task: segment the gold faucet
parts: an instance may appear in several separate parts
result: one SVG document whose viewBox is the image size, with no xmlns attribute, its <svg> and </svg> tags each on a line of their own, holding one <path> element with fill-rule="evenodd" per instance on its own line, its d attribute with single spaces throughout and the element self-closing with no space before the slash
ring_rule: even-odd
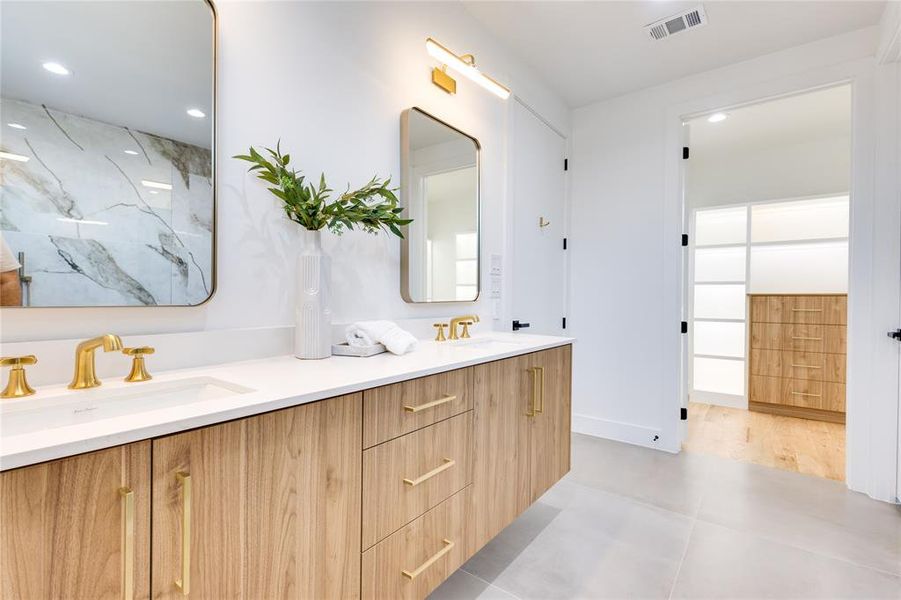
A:
<svg viewBox="0 0 901 600">
<path fill-rule="evenodd" d="M 464 324 L 463 333 L 462 338 L 470 338 L 468 326 L 479 321 L 478 315 L 463 315 L 461 316 L 455 317 L 450 320 L 449 333 L 449 339 L 454 340 L 460 339 L 461 336 L 458 335 L 458 325 Z"/>
<path fill-rule="evenodd" d="M 102 347 L 105 352 L 120 351 L 122 347 L 121 339 L 117 335 L 107 334 L 78 343 L 75 354 L 75 371 L 73 379 L 68 388 L 73 389 L 85 389 L 100 386 L 101 382 L 97 377 L 95 371 L 95 349 Z"/>
</svg>

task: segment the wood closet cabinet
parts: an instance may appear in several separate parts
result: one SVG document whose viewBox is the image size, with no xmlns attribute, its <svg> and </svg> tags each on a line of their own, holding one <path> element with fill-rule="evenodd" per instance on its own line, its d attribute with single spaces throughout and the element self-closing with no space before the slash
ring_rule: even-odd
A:
<svg viewBox="0 0 901 600">
<path fill-rule="evenodd" d="M 571 345 L 475 366 L 474 386 L 475 406 L 474 449 L 475 461 L 471 499 L 472 507 L 468 533 L 470 555 L 477 551 L 506 527 L 570 469 L 571 393 Z"/>
</svg>

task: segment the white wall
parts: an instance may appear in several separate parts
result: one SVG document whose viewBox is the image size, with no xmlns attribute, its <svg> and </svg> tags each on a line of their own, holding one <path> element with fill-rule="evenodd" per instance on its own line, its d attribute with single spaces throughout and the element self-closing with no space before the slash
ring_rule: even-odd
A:
<svg viewBox="0 0 901 600">
<path fill-rule="evenodd" d="M 678 321 L 683 318 L 681 235 L 683 219 L 679 190 L 679 156 L 682 143 L 681 118 L 842 81 L 852 82 L 854 93 L 852 203 L 852 289 L 849 312 L 849 405 L 859 398 L 857 418 L 870 432 L 870 440 L 850 437 L 854 425 L 849 421 L 849 486 L 886 500 L 894 496 L 897 432 L 897 354 L 893 355 L 895 383 L 894 412 L 884 389 L 873 395 L 871 380 L 890 380 L 892 372 L 862 373 L 861 363 L 886 350 L 874 347 L 894 298 L 893 323 L 898 315 L 898 281 L 897 262 L 898 228 L 893 229 L 894 212 L 879 217 L 879 211 L 895 205 L 873 187 L 874 169 L 880 164 L 897 172 L 897 164 L 876 146 L 877 120 L 893 107 L 885 106 L 886 95 L 874 82 L 877 77 L 874 55 L 879 28 L 871 28 L 815 42 L 578 109 L 573 114 L 572 141 L 572 332 L 585 342 L 574 355 L 574 426 L 576 430 L 678 452 L 682 434 L 678 419 L 682 373 Z M 875 258 L 896 252 L 893 272 Z M 889 457 L 877 464 L 866 457 L 877 450 Z M 872 300 L 874 290 L 882 294 L 881 304 Z M 883 450 L 890 439 L 892 455 Z M 891 481 L 891 497 L 885 483 Z"/>
<path fill-rule="evenodd" d="M 568 132 L 568 107 L 526 67 L 518 62 L 457 3 L 376 3 L 236 2 L 218 2 L 219 25 L 217 274 L 217 292 L 209 303 L 195 308 L 20 309 L 0 311 L 2 341 L 73 338 L 107 331 L 124 334 L 280 326 L 293 324 L 294 263 L 299 241 L 294 225 L 284 219 L 275 198 L 245 172 L 247 164 L 229 158 L 252 145 L 269 145 L 279 139 L 297 164 L 314 177 L 324 170 L 335 189 L 365 183 L 373 174 L 390 175 L 399 183 L 399 117 L 402 110 L 415 104 L 478 138 L 482 146 L 481 173 L 483 256 L 504 252 L 506 175 L 507 104 L 460 77 L 457 96 L 449 96 L 430 83 L 431 60 L 425 52 L 425 37 L 432 36 L 456 51 L 474 53 L 485 71 L 509 86 L 559 128 Z M 349 233 L 340 238 L 326 235 L 325 248 L 333 257 L 334 320 L 429 317 L 461 313 L 460 305 L 418 306 L 404 304 L 399 293 L 399 242 L 391 237 Z M 487 312 L 487 299 L 474 306 L 477 312 Z"/>
</svg>

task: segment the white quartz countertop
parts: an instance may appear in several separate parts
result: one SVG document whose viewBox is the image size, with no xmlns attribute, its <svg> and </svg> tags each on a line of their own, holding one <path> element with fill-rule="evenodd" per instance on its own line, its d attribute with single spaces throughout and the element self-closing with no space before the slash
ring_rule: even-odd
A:
<svg viewBox="0 0 901 600">
<path fill-rule="evenodd" d="M 70 391 L 63 385 L 41 387 L 36 395 L 23 399 L 3 401 L 0 407 L 0 470 L 6 470 L 227 421 L 446 371 L 572 343 L 574 338 L 493 332 L 465 340 L 442 342 L 422 341 L 415 352 L 399 357 L 388 353 L 366 358 L 334 357 L 322 360 L 297 360 L 293 355 L 155 373 L 152 381 L 140 383 L 126 383 L 121 380 L 106 379 L 101 387 L 88 390 Z M 182 402 L 178 396 L 186 381 L 197 387 L 211 381 L 214 390 L 235 389 L 222 396 L 208 399 L 200 392 Z M 114 403 L 117 407 L 115 411 L 108 410 Z"/>
</svg>

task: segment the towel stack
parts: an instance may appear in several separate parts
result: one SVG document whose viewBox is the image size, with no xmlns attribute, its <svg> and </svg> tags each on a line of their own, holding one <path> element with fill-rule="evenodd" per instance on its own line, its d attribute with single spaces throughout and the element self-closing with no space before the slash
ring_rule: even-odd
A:
<svg viewBox="0 0 901 600">
<path fill-rule="evenodd" d="M 351 346 L 360 347 L 371 346 L 377 343 L 383 344 L 389 352 L 399 355 L 405 354 L 415 349 L 418 343 L 416 338 L 410 333 L 402 329 L 394 322 L 381 320 L 375 321 L 363 321 L 354 323 L 346 328 L 346 341 Z"/>
</svg>

